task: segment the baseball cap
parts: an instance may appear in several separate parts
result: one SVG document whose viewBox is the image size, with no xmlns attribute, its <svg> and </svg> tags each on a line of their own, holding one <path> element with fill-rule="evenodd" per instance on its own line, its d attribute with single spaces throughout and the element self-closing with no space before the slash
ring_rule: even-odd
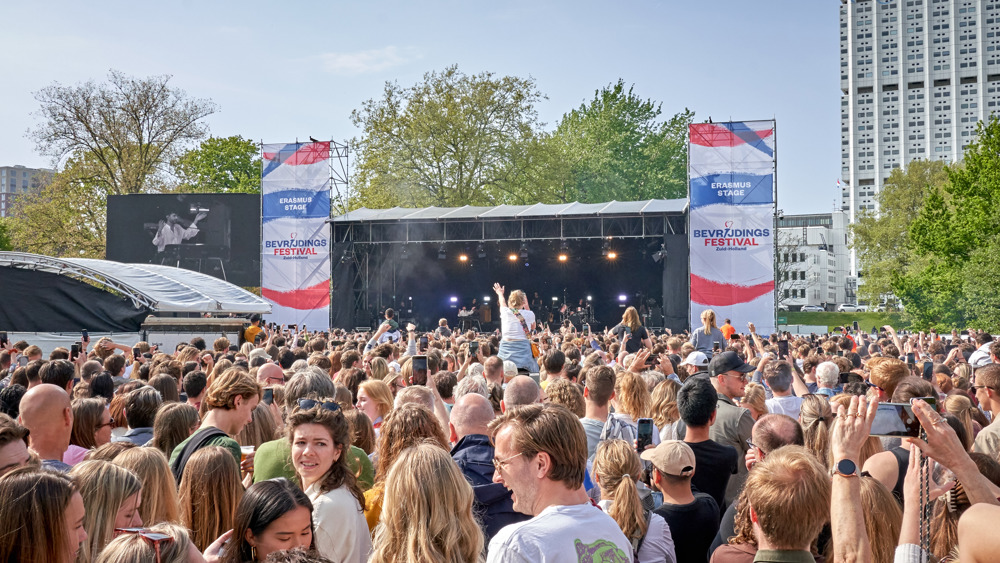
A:
<svg viewBox="0 0 1000 563">
<path fill-rule="evenodd" d="M 248 357 L 248 361 L 252 361 L 255 357 L 262 357 L 266 360 L 272 360 L 271 356 L 262 348 L 256 348 L 249 353 Z"/>
<path fill-rule="evenodd" d="M 726 351 L 715 355 L 712 359 L 708 369 L 710 376 L 714 377 L 728 371 L 735 370 L 745 374 L 753 371 L 756 369 L 751 365 L 746 363 L 739 355 L 732 351 Z"/>
<path fill-rule="evenodd" d="M 681 363 L 681 365 L 692 365 L 700 367 L 705 367 L 709 365 L 709 360 L 706 354 L 702 352 L 695 351 L 690 353 Z"/>
<path fill-rule="evenodd" d="M 650 462 L 662 473 L 673 476 L 686 477 L 693 475 L 697 463 L 693 451 L 687 443 L 679 440 L 668 440 L 662 442 L 653 449 L 645 450 L 641 455 L 642 459 Z"/>
</svg>

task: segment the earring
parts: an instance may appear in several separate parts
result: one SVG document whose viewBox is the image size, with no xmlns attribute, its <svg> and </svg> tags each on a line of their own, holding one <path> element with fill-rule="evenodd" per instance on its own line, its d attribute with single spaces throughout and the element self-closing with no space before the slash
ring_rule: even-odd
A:
<svg viewBox="0 0 1000 563">
<path fill-rule="evenodd" d="M 257 561 L 257 556 L 255 546 L 251 546 L 251 556 L 253 561 Z"/>
</svg>

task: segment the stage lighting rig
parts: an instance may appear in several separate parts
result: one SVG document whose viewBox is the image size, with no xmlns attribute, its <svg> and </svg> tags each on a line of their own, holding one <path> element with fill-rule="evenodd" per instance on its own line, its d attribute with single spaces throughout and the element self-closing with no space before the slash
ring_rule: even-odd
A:
<svg viewBox="0 0 1000 563">
<path fill-rule="evenodd" d="M 447 257 L 447 253 L 444 245 L 443 244 L 439 247 L 438 252 L 438 259 L 441 260 L 445 260 Z"/>
<path fill-rule="evenodd" d="M 665 245 L 661 244 L 660 249 L 652 255 L 654 262 L 658 263 L 663 260 L 667 258 L 668 254 L 665 248 Z"/>
</svg>

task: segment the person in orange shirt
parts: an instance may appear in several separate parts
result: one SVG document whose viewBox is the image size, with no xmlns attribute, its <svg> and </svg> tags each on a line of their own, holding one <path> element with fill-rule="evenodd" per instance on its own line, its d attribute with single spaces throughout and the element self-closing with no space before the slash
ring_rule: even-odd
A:
<svg viewBox="0 0 1000 563">
<path fill-rule="evenodd" d="M 720 329 L 724 337 L 727 341 L 731 339 L 731 337 L 737 330 L 731 325 L 731 320 L 727 318 L 723 325 Z"/>
</svg>

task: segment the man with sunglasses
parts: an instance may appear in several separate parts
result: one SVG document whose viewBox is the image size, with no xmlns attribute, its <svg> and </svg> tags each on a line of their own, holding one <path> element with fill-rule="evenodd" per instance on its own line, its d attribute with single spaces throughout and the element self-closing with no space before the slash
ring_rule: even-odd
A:
<svg viewBox="0 0 1000 563">
<path fill-rule="evenodd" d="M 744 397 L 748 375 L 755 369 L 732 350 L 715 355 L 709 364 L 709 375 L 718 397 L 715 423 L 710 428 L 710 438 L 719 444 L 732 446 L 740 456 L 745 456 L 748 449 L 747 441 L 751 436 L 754 420 L 749 410 L 738 406 L 738 398 Z M 737 474 L 730 479 L 726 491 L 724 506 L 737 497 L 746 479 L 747 473 L 743 464 L 738 464 Z"/>
<path fill-rule="evenodd" d="M 1000 423 L 996 422 L 1000 414 L 1000 364 L 989 364 L 974 371 L 973 388 L 982 410 L 990 412 L 992 423 L 984 428 L 976 437 L 973 448 L 974 452 L 987 454 L 995 459 L 1000 451 Z"/>
</svg>

